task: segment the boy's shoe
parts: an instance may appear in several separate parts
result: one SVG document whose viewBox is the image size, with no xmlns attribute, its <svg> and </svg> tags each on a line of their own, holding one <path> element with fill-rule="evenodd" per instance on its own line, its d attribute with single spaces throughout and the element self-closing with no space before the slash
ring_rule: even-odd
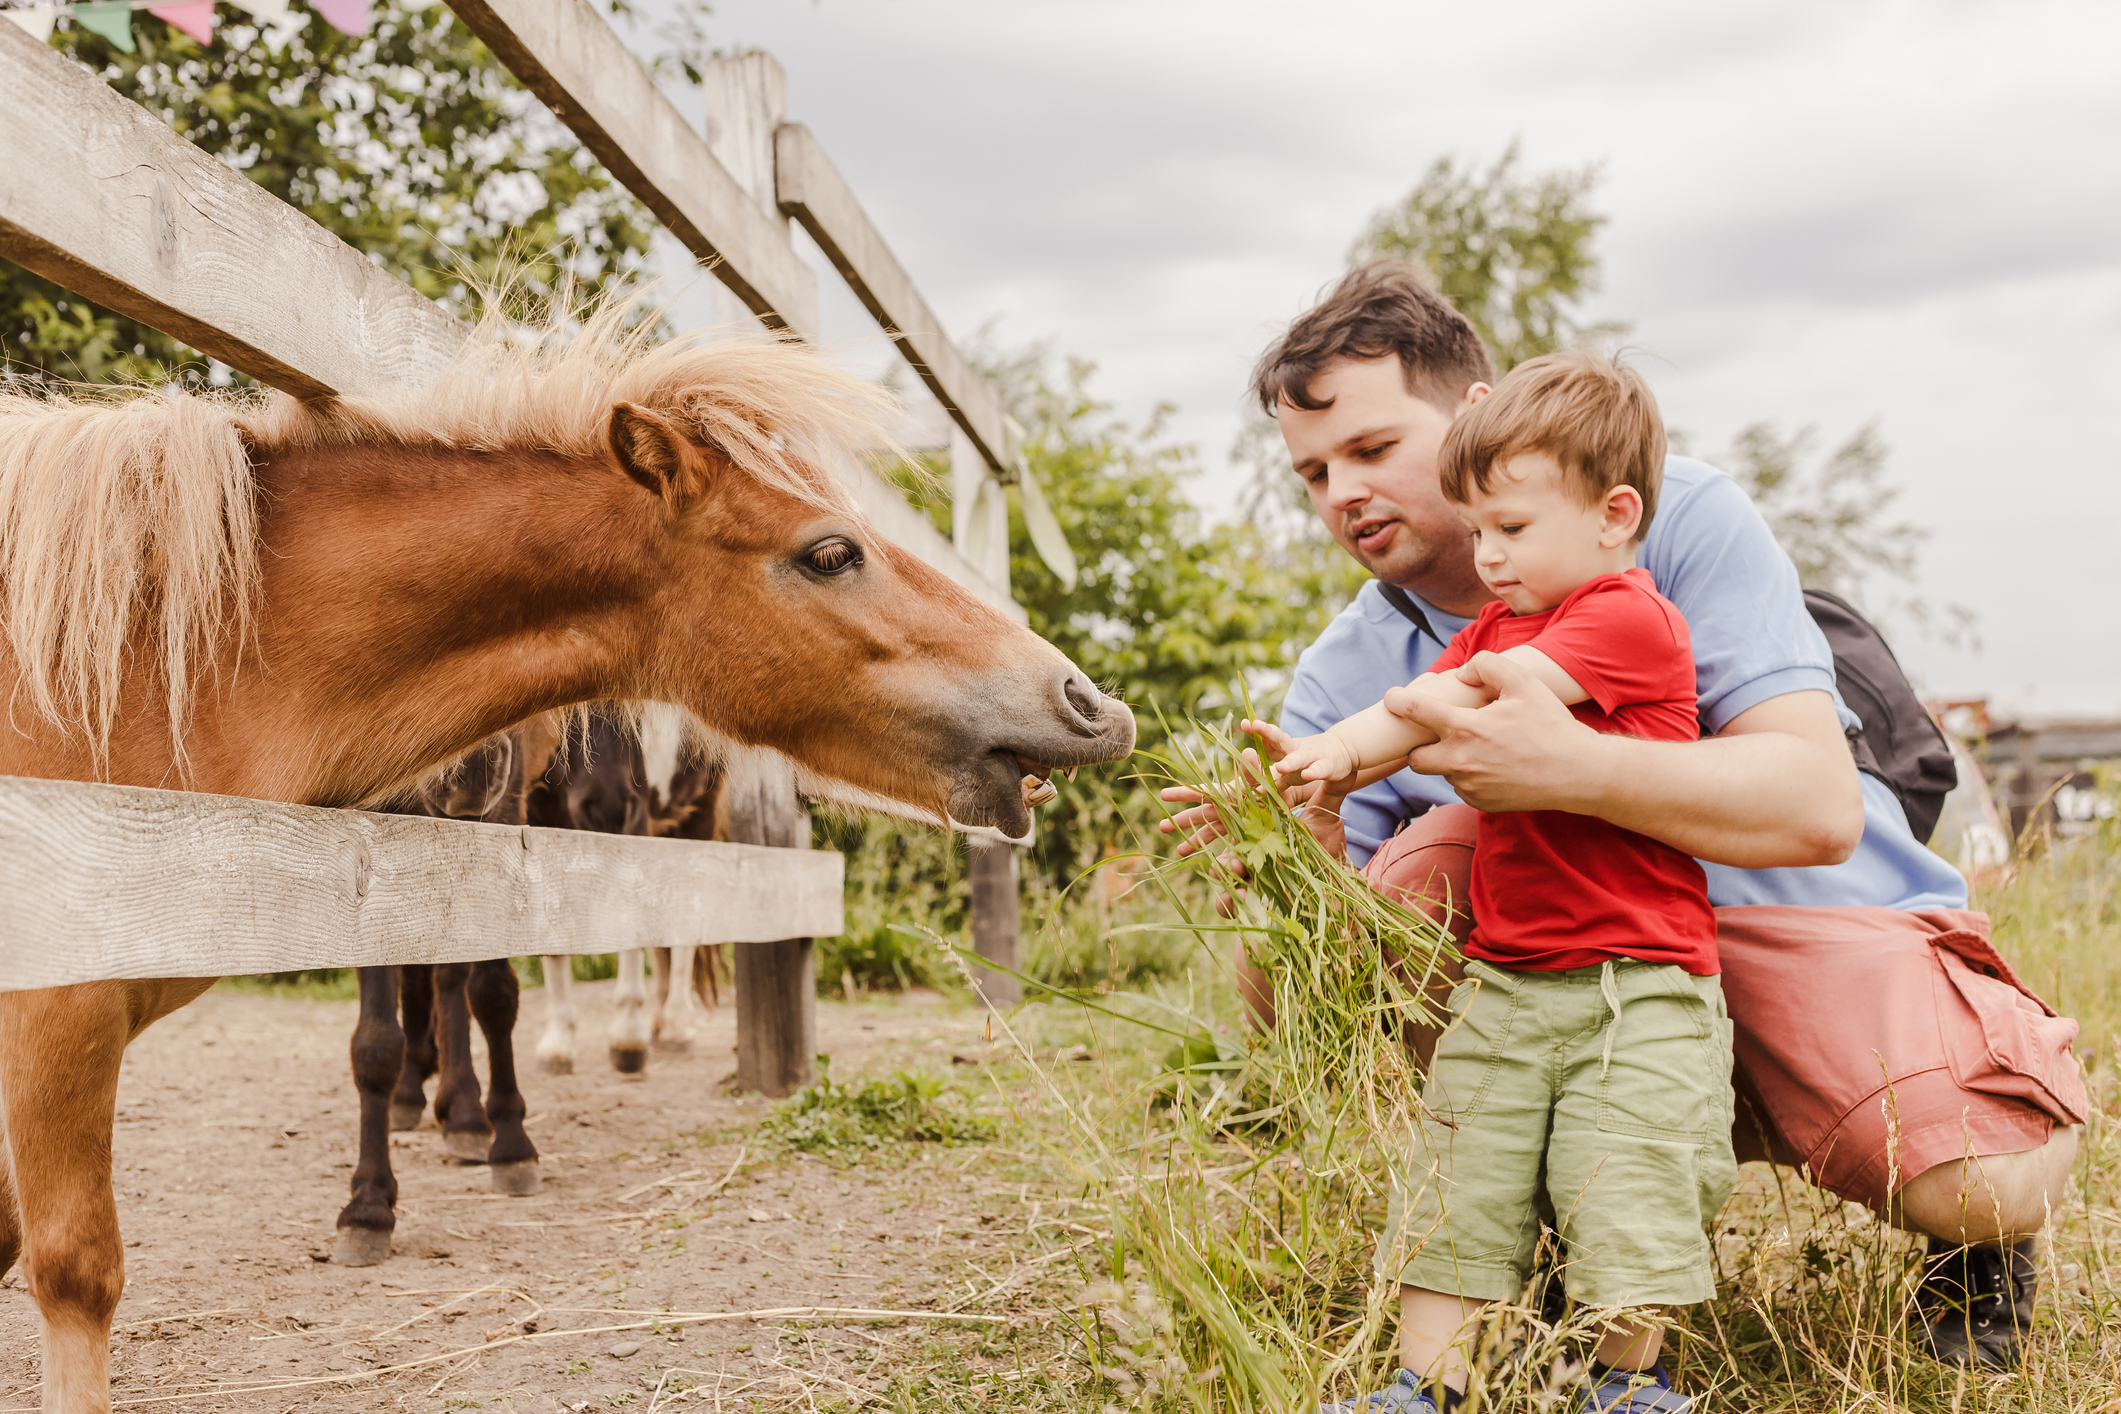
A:
<svg viewBox="0 0 2121 1414">
<path fill-rule="evenodd" d="M 1429 1393 L 1420 1386 L 1415 1375 L 1403 1367 L 1392 1382 L 1383 1389 L 1348 1400 L 1320 1406 L 1317 1414 L 1438 1414 L 1437 1405 Z"/>
<path fill-rule="evenodd" d="M 1594 1365 L 1581 1414 L 1690 1414 L 1692 1402 L 1672 1389 L 1667 1373 L 1661 1365 L 1645 1370 L 1630 1370 Z"/>
<path fill-rule="evenodd" d="M 1933 1358 L 1951 1365 L 2014 1368 L 2022 1362 L 2021 1338 L 2032 1328 L 2037 1290 L 2036 1240 L 2028 1237 L 2007 1245 L 1993 1243 L 1963 1246 L 1932 1237 L 1916 1302 L 1920 1344 Z"/>
</svg>

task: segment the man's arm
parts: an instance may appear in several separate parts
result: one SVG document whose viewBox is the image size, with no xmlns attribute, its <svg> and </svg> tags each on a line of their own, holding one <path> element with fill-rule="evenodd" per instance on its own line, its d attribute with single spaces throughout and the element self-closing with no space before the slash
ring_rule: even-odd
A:
<svg viewBox="0 0 2121 1414">
<path fill-rule="evenodd" d="M 1829 865 L 1848 859 L 1861 839 L 1865 820 L 1855 766 L 1829 693 L 1811 690 L 1788 693 L 1751 706 L 1727 724 L 1716 738 L 1700 742 L 1655 742 L 1598 733 L 1577 721 L 1535 674 L 1519 663 L 1484 655 L 1476 665 L 1498 700 L 1477 711 L 1453 707 L 1398 690 L 1387 695 L 1386 707 L 1438 736 L 1436 743 L 1413 752 L 1414 769 L 1444 776 L 1467 802 L 1483 810 L 1555 809 L 1594 816 L 1712 862 L 1748 869 Z"/>
</svg>

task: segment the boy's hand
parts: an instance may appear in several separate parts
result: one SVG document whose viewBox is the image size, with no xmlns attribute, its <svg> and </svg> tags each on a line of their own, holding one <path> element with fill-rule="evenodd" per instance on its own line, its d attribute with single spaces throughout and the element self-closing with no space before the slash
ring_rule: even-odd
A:
<svg viewBox="0 0 2121 1414">
<path fill-rule="evenodd" d="M 1348 746 L 1330 733 L 1299 738 L 1293 737 L 1274 724 L 1252 720 L 1241 722 L 1241 730 L 1259 739 L 1279 783 L 1294 775 L 1305 781 L 1340 783 L 1355 776 L 1355 764 Z"/>
</svg>

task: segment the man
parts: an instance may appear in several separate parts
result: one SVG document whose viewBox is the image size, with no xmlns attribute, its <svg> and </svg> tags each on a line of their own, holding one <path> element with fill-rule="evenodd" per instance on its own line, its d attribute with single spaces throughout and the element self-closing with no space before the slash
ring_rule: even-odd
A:
<svg viewBox="0 0 2121 1414">
<path fill-rule="evenodd" d="M 1441 738 L 1395 774 L 1307 812 L 1356 863 L 1445 858 L 1465 836 L 1461 801 L 1485 811 L 1556 809 L 1594 816 L 1695 855 L 1707 870 L 1739 1054 L 1738 1156 L 1809 1163 L 1816 1181 L 1932 1238 L 1917 1334 L 1941 1360 L 2015 1365 L 2036 1289 L 2031 1244 L 2067 1179 L 2087 1101 L 2068 1044 L 2076 1030 L 2025 993 L 1991 949 L 1959 874 L 1915 839 L 1891 790 L 1857 771 L 1846 733 L 1861 726 L 1836 693 L 1830 651 L 1805 609 L 1794 569 L 1735 482 L 1696 460 L 1669 458 L 1661 507 L 1639 561 L 1690 623 L 1704 739 L 1692 743 L 1643 741 L 1591 732 L 1527 671 L 1502 663 L 1489 676 L 1500 697 L 1482 709 L 1443 708 L 1402 691 L 1490 598 L 1474 569 L 1470 538 L 1438 489 L 1437 452 L 1454 417 L 1487 395 L 1495 372 L 1472 327 L 1404 263 L 1380 260 L 1351 273 L 1261 359 L 1253 389 L 1279 425 L 1314 508 L 1340 545 L 1377 577 L 1303 655 L 1283 708 L 1284 729 L 1311 735 L 1380 700 Z M 1195 807 L 1172 825 L 1215 833 L 1209 807 Z M 1461 847 L 1450 897 L 1465 898 Z"/>
</svg>

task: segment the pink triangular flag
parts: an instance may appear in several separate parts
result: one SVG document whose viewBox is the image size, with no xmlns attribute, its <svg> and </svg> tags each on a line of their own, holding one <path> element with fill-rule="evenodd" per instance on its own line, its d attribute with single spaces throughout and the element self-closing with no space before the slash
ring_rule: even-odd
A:
<svg viewBox="0 0 2121 1414">
<path fill-rule="evenodd" d="M 349 35 L 363 35 L 370 28 L 370 0 L 313 0 L 315 7 L 332 26 Z"/>
<path fill-rule="evenodd" d="M 148 12 L 195 39 L 202 45 L 211 45 L 215 25 L 214 0 L 182 0 L 181 3 L 149 5 Z"/>
</svg>

